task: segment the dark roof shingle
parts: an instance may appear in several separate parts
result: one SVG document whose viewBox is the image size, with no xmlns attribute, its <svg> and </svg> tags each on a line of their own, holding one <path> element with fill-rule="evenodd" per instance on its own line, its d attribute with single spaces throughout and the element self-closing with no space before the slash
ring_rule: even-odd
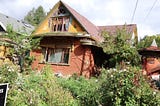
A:
<svg viewBox="0 0 160 106">
<path fill-rule="evenodd" d="M 92 37 L 98 40 L 101 40 L 103 38 L 97 35 L 99 35 L 99 30 L 97 26 L 96 26 L 83 16 L 81 15 L 72 8 L 66 4 L 60 1 L 68 10 L 73 16 L 82 26 Z"/>
<path fill-rule="evenodd" d="M 6 31 L 6 29 L 8 25 L 12 25 L 14 31 L 18 32 L 19 33 L 24 33 L 31 34 L 31 33 L 34 29 L 35 28 L 31 25 L 16 19 L 5 15 L 1 13 L 0 14 L 0 24 L 2 28 Z"/>
<path fill-rule="evenodd" d="M 128 34 L 129 33 L 133 33 L 136 28 L 137 30 L 136 24 L 127 24 L 125 25 L 119 25 L 105 26 L 98 26 L 99 28 L 99 32 L 103 31 L 107 31 L 110 35 L 116 35 L 117 31 L 118 30 L 122 30 L 124 27 Z"/>
</svg>

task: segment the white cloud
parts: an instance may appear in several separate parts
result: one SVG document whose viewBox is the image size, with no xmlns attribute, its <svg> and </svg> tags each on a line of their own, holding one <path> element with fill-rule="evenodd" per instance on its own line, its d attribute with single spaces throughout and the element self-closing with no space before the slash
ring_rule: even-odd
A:
<svg viewBox="0 0 160 106">
<path fill-rule="evenodd" d="M 61 0 L 70 6 L 82 15 L 92 22 L 97 25 L 111 25 L 116 24 L 114 25 L 121 24 L 126 24 L 124 23 L 130 24 L 136 2 L 135 0 L 77 0 Z M 145 0 L 145 2 L 141 0 L 139 0 L 136 12 L 134 18 L 133 22 L 137 24 L 138 28 L 138 32 L 141 37 L 145 36 L 144 35 L 160 33 L 160 20 L 159 22 L 160 16 L 159 12 L 160 10 L 160 1 L 158 1 L 147 18 L 146 21 L 144 19 L 148 12 L 151 9 L 153 2 L 154 4 L 154 0 Z M 0 12 L 1 12 L 9 16 L 10 16 L 14 17 L 18 19 L 22 19 L 33 7 L 37 8 L 41 4 L 47 12 L 48 11 L 60 0 L 1 0 L 0 5 Z"/>
</svg>

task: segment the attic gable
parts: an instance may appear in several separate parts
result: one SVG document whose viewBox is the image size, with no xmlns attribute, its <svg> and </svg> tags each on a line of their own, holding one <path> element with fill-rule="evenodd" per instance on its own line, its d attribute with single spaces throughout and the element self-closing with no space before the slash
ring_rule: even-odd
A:
<svg viewBox="0 0 160 106">
<path fill-rule="evenodd" d="M 66 32 L 73 33 L 86 32 L 84 28 L 79 24 L 72 14 L 65 6 L 60 0 L 52 9 L 47 16 L 41 23 L 37 28 L 33 34 L 35 35 L 39 34 L 54 33 L 52 34 L 59 32 Z"/>
<path fill-rule="evenodd" d="M 35 35 L 40 35 L 48 33 L 50 33 L 54 34 L 56 32 L 63 32 L 76 33 L 80 33 L 85 36 L 85 34 L 90 36 L 93 39 L 97 41 L 100 41 L 102 38 L 99 36 L 98 27 L 93 24 L 88 20 L 73 9 L 69 6 L 61 1 L 59 1 L 52 9 L 47 16 L 43 22 L 39 25 L 34 34 Z M 60 25 L 55 23 L 63 23 Z"/>
</svg>

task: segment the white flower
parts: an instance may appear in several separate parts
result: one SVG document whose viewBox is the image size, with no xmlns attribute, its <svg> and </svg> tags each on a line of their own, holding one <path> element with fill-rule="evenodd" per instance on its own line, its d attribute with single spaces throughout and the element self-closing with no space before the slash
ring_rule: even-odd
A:
<svg viewBox="0 0 160 106">
<path fill-rule="evenodd" d="M 118 70 L 114 68 L 113 71 L 114 71 Z"/>
<path fill-rule="evenodd" d="M 154 90 L 153 95 L 156 95 L 157 92 L 156 93 Z"/>
</svg>

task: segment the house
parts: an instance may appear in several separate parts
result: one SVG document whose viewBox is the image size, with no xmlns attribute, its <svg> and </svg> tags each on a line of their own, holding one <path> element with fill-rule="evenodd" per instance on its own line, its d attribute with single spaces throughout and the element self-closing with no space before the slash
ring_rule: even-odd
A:
<svg viewBox="0 0 160 106">
<path fill-rule="evenodd" d="M 61 1 L 59 1 L 51 10 L 46 17 L 35 30 L 33 34 L 31 35 L 35 38 L 38 37 L 42 37 L 41 41 L 40 42 L 40 49 L 32 50 L 31 55 L 35 57 L 35 61 L 33 62 L 32 67 L 35 68 L 42 69 L 45 65 L 49 65 L 52 67 L 55 74 L 61 74 L 66 76 L 71 75 L 75 73 L 79 75 L 83 75 L 88 77 L 95 74 L 99 73 L 99 68 L 97 67 L 102 66 L 103 61 L 108 58 L 106 54 L 104 52 L 103 54 L 103 49 L 97 46 L 99 43 L 103 42 L 103 38 L 101 35 L 101 31 L 105 30 L 112 33 L 111 34 L 115 34 L 116 30 L 120 29 L 125 25 L 109 26 L 96 26 L 83 16 L 81 15 L 65 3 Z M 131 31 L 132 36 L 130 37 L 136 39 L 137 37 L 137 32 L 136 25 L 132 24 L 130 25 L 126 25 L 126 30 L 130 33 Z"/>
<path fill-rule="evenodd" d="M 160 63 L 159 59 L 160 55 L 160 48 L 158 47 L 156 42 L 155 39 L 154 39 L 150 47 L 144 48 L 143 48 L 138 51 L 139 53 L 142 57 L 141 56 L 142 60 L 141 58 L 142 62 L 142 64 L 143 68 L 142 66 L 143 72 L 144 74 L 150 76 L 154 75 L 158 75 L 159 77 L 160 67 Z"/>
<path fill-rule="evenodd" d="M 159 86 L 156 86 L 160 88 L 160 81 L 159 83 L 160 77 L 160 59 L 159 61 L 160 55 L 160 48 L 158 47 L 156 42 L 155 39 L 154 39 L 150 47 L 144 48 L 143 48 L 138 51 L 139 53 L 142 57 L 141 56 L 142 60 L 141 58 L 142 62 L 142 69 L 143 75 L 145 75 L 150 79 L 152 80 L 150 81 L 156 81 L 158 85 Z"/>
<path fill-rule="evenodd" d="M 14 31 L 18 34 L 16 35 L 21 34 L 25 34 L 23 33 L 30 35 L 34 28 L 34 27 L 24 22 L 11 17 L 3 14 L 1 12 L 0 15 L 0 64 L 5 61 L 8 61 L 7 57 L 6 59 L 6 54 L 8 50 L 8 47 L 6 46 L 9 42 L 9 44 L 13 44 L 14 46 L 15 42 L 14 42 L 10 39 L 9 39 L 6 37 L 7 35 L 6 36 L 7 32 L 7 27 L 10 26 L 13 28 L 13 32 Z"/>
</svg>

